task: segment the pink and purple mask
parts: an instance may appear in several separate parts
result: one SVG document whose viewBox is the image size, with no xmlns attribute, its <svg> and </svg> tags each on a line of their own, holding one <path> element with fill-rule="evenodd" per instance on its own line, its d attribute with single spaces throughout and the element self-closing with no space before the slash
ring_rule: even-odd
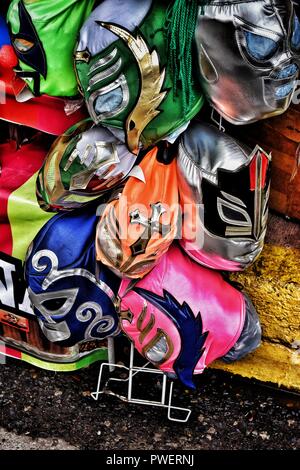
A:
<svg viewBox="0 0 300 470">
<path fill-rule="evenodd" d="M 223 280 L 221 275 L 198 265 L 185 255 L 177 246 L 173 245 L 160 262 L 147 276 L 133 285 L 129 281 L 123 280 L 119 289 L 121 326 L 126 335 L 132 340 L 136 348 L 146 359 L 171 376 L 177 376 L 186 386 L 194 388 L 193 375 L 202 373 L 206 366 L 216 359 L 227 355 L 238 341 L 242 334 L 246 317 L 253 314 L 254 308 L 242 293 Z M 255 331 L 256 340 L 251 349 L 257 347 L 260 335 Z M 249 341 L 244 337 L 245 344 Z M 238 356 L 241 357 L 241 349 Z M 232 356 L 229 360 L 235 360 Z"/>
</svg>

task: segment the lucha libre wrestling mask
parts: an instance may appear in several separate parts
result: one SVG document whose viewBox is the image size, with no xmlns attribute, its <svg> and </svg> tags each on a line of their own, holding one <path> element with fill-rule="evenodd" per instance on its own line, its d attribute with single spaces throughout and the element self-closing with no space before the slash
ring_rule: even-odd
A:
<svg viewBox="0 0 300 470">
<path fill-rule="evenodd" d="M 252 151 L 229 136 L 210 125 L 194 122 L 184 133 L 180 138 L 177 163 L 180 200 L 184 216 L 183 234 L 180 243 L 185 250 L 192 258 L 208 267 L 223 270 L 237 271 L 245 268 L 254 262 L 262 250 L 266 231 L 270 185 L 270 157 L 258 146 Z"/>
<path fill-rule="evenodd" d="M 299 10 L 294 7 L 294 2 L 289 0 L 212 0 L 199 11 L 198 22 L 195 35 L 197 47 L 202 86 L 210 102 L 225 119 L 234 124 L 246 124 L 283 113 L 290 104 L 298 75 L 300 60 L 300 23 Z"/>
<path fill-rule="evenodd" d="M 73 66 L 73 52 L 76 42 L 76 38 L 81 26 L 92 10 L 95 0 L 13 0 L 8 11 L 7 19 L 10 26 L 12 42 L 19 61 L 20 70 L 18 75 L 25 79 L 32 92 L 36 95 L 45 94 L 55 96 L 72 97 L 78 94 L 77 84 Z"/>
<path fill-rule="evenodd" d="M 179 217 L 178 189 L 177 185 L 175 153 L 172 152 L 172 147 L 168 148 L 166 142 L 162 142 L 157 146 L 151 149 L 142 160 L 140 164 L 133 169 L 133 174 L 125 184 L 123 191 L 105 207 L 98 225 L 96 241 L 97 259 L 122 277 L 137 278 L 144 276 L 157 264 L 160 258 L 168 249 L 177 234 Z"/>
<path fill-rule="evenodd" d="M 199 374 L 214 360 L 221 357 L 228 361 L 238 360 L 258 346 L 260 342 L 261 332 L 257 315 L 251 302 L 240 292 L 224 281 L 220 274 L 196 264 L 174 244 L 160 262 L 145 278 L 134 283 L 123 279 L 119 290 L 121 327 L 125 333 L 133 342 L 138 352 L 160 369 L 173 377 L 177 376 L 185 386 L 195 388 L 193 382 L 193 374 Z"/>
<path fill-rule="evenodd" d="M 56 215 L 47 223 L 35 238 L 29 250 L 25 266 L 25 277 L 27 282 L 30 300 L 43 332 L 48 339 L 53 342 L 59 342 L 61 346 L 72 346 L 80 342 L 96 339 L 100 340 L 118 333 L 118 318 L 115 310 L 114 303 L 119 283 L 117 278 L 103 266 L 96 266 L 95 257 L 95 246 L 96 208 L 93 204 L 84 209 Z"/>
<path fill-rule="evenodd" d="M 173 87 L 173 75 L 168 64 L 168 44 L 164 29 L 166 25 L 166 12 L 170 2 L 166 0 L 122 0 L 117 3 L 113 0 L 104 0 L 92 13 L 81 29 L 75 60 L 79 85 L 86 102 L 90 115 L 96 124 L 101 123 L 111 128 L 121 140 L 126 141 L 129 150 L 136 153 L 140 146 L 149 146 L 180 131 L 200 109 L 203 103 L 203 98 L 199 84 L 193 87 L 193 98 L 188 110 L 184 110 L 182 88 L 175 93 Z"/>
<path fill-rule="evenodd" d="M 7 26 L 5 22 L 0 18 L 0 119 L 6 120 L 10 122 L 34 128 L 43 132 L 56 135 L 60 135 L 73 124 L 78 122 L 86 117 L 86 114 L 82 108 L 70 113 L 66 114 L 66 100 L 62 98 L 52 97 L 45 95 L 38 97 L 32 97 L 32 94 L 27 87 L 25 81 L 17 75 L 15 68 L 18 64 L 18 59 L 12 46 Z"/>
<path fill-rule="evenodd" d="M 64 210 L 76 208 L 98 197 L 106 191 L 111 190 L 124 180 L 134 165 L 137 156 L 130 153 L 125 145 L 106 129 L 100 126 L 96 127 L 91 120 L 86 120 L 77 124 L 56 140 L 51 149 L 40 172 L 37 182 L 37 194 L 40 205 L 45 210 Z"/>
</svg>

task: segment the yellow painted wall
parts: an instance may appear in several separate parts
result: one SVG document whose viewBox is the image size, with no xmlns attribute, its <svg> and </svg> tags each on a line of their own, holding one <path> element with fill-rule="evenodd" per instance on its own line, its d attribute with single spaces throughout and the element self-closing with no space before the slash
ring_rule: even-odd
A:
<svg viewBox="0 0 300 470">
<path fill-rule="evenodd" d="M 260 317 L 263 333 L 263 343 L 258 350 L 241 361 L 230 365 L 225 364 L 220 361 L 215 362 L 212 366 L 218 368 L 247 377 L 255 378 L 262 381 L 275 383 L 283 387 L 300 390 L 300 249 L 282 247 L 270 245 L 266 245 L 261 256 L 251 268 L 244 272 L 231 275 L 231 279 L 240 283 L 251 297 Z M 299 349 L 296 348 L 299 341 Z"/>
</svg>

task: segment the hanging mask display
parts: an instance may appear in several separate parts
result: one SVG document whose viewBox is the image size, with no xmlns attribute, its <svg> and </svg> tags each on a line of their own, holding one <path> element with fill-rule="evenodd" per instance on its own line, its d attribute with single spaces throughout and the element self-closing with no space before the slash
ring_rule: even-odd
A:
<svg viewBox="0 0 300 470">
<path fill-rule="evenodd" d="M 178 190 L 177 183 L 175 153 L 169 152 L 166 144 L 161 143 L 159 147 L 155 147 L 147 153 L 139 165 L 132 170 L 136 176 L 130 176 L 123 190 L 116 199 L 112 200 L 104 209 L 97 228 L 96 243 L 97 259 L 122 277 L 137 278 L 141 277 L 151 270 L 167 250 L 177 234 L 179 217 Z"/>
<path fill-rule="evenodd" d="M 269 191 L 270 193 L 270 163 L 271 157 L 258 146 L 252 151 L 246 146 L 210 125 L 194 122 L 180 138 L 177 165 L 180 200 L 184 216 L 184 221 L 182 237 L 180 243 L 186 252 L 195 260 L 208 267 L 223 270 L 237 271 L 246 268 L 256 260 L 262 250 L 267 226 Z"/>
<path fill-rule="evenodd" d="M 82 28 L 75 56 L 75 61 L 79 84 L 90 114 L 96 124 L 102 123 L 112 129 L 127 145 L 130 151 L 136 153 L 141 146 L 147 147 L 165 138 L 172 138 L 185 128 L 192 117 L 202 108 L 203 100 L 199 85 L 194 86 L 189 78 L 186 78 L 192 88 L 192 97 L 186 109 L 184 103 L 182 87 L 175 91 L 173 85 L 173 75 L 168 64 L 168 41 L 164 29 L 166 25 L 166 14 L 170 1 L 144 0 L 146 1 L 133 0 L 119 1 L 117 7 L 114 0 L 104 0 L 93 12 Z"/>
<path fill-rule="evenodd" d="M 259 345 L 261 337 L 261 331 L 257 315 L 253 306 L 247 297 L 223 280 L 220 274 L 196 264 L 177 247 L 173 245 L 160 262 L 145 278 L 130 286 L 130 281 L 123 280 L 119 291 L 120 303 L 120 320 L 123 331 L 133 342 L 136 349 L 149 361 L 172 377 L 177 377 L 187 387 L 195 388 L 193 381 L 193 374 L 199 374 L 215 359 L 223 357 L 227 362 L 240 359 Z"/>
<path fill-rule="evenodd" d="M 10 5 L 7 16 L 8 22 L 10 26 L 12 43 L 19 60 L 20 71 L 19 76 L 25 79 L 32 92 L 36 95 L 45 94 L 56 96 L 70 97 L 78 95 L 77 84 L 73 64 L 73 53 L 78 32 L 83 23 L 92 10 L 95 0 L 42 0 L 38 1 L 26 0 L 13 0 Z"/>
<path fill-rule="evenodd" d="M 300 25 L 299 10 L 295 9 L 293 1 L 285 0 L 211 0 L 208 5 L 199 8 L 198 23 L 195 34 L 201 78 L 201 83 L 210 102 L 225 119 L 234 124 L 246 124 L 282 113 L 287 109 L 291 101 L 299 72 L 300 58 Z"/>
<path fill-rule="evenodd" d="M 62 210 L 73 209 L 98 197 L 105 192 L 113 189 L 124 180 L 134 165 L 137 156 L 130 153 L 124 143 L 119 142 L 116 137 L 103 127 L 96 127 L 91 120 L 85 120 L 75 125 L 55 141 L 39 174 L 37 182 L 37 192 L 39 203 L 44 210 Z"/>
<path fill-rule="evenodd" d="M 95 248 L 96 206 L 92 205 L 87 208 L 68 213 L 62 213 L 55 216 L 47 223 L 36 237 L 29 249 L 25 267 L 25 276 L 28 286 L 29 296 L 35 313 L 39 320 L 40 326 L 47 339 L 63 346 L 71 346 L 83 341 L 95 339 L 102 339 L 118 333 L 118 318 L 114 306 L 115 298 L 119 285 L 119 280 L 104 266 L 97 266 L 95 259 Z M 77 235 L 80 227 L 80 236 Z"/>
</svg>

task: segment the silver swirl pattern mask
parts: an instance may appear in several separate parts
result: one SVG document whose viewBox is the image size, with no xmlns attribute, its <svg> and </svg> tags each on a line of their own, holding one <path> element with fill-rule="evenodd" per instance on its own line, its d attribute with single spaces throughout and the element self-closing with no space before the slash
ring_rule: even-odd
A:
<svg viewBox="0 0 300 470">
<path fill-rule="evenodd" d="M 30 259 L 32 270 L 39 276 L 30 276 L 29 294 L 34 310 L 38 317 L 41 328 L 48 340 L 70 346 L 83 341 L 102 339 L 118 333 L 118 320 L 113 305 L 116 299 L 113 290 L 103 280 L 97 280 L 95 275 L 85 268 L 59 269 L 59 259 L 53 251 L 44 249 L 34 253 Z"/>
</svg>

